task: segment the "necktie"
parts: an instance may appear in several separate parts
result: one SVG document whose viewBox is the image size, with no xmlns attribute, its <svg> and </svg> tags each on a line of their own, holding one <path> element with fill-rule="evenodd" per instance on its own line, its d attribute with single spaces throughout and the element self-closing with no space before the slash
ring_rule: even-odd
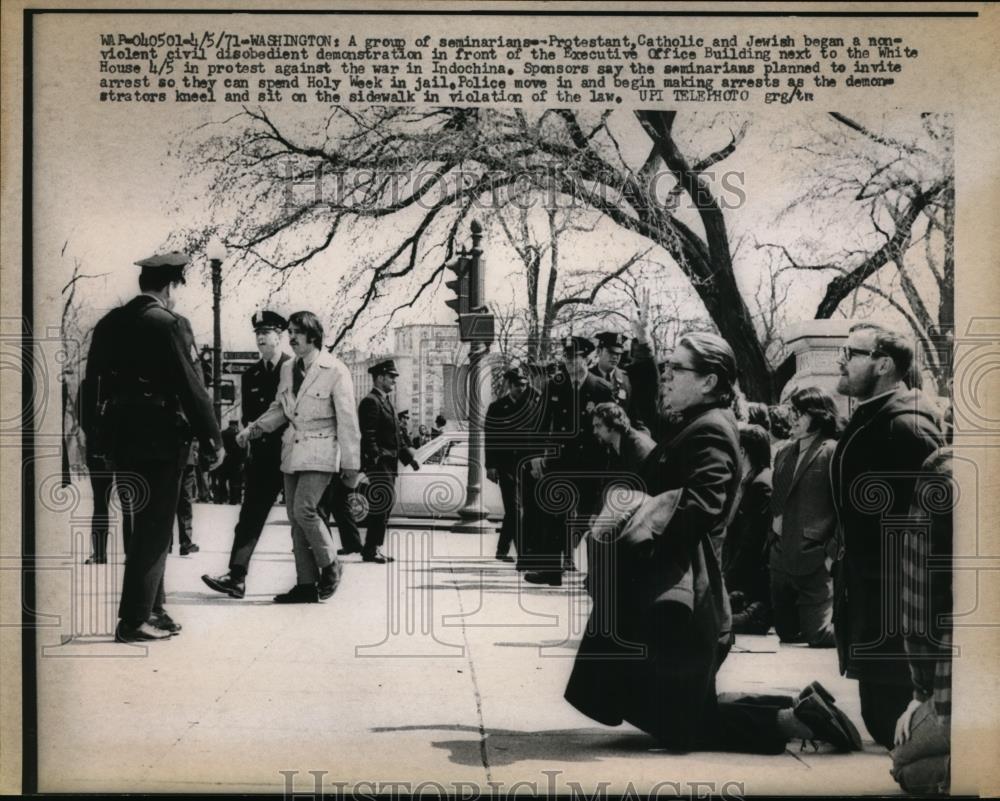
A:
<svg viewBox="0 0 1000 801">
<path fill-rule="evenodd" d="M 270 361 L 266 361 L 265 363 L 266 367 L 266 372 L 270 375 L 273 371 L 273 365 Z"/>
<path fill-rule="evenodd" d="M 304 363 L 302 358 L 296 359 L 293 371 L 293 394 L 297 396 L 303 382 L 305 371 Z"/>
</svg>

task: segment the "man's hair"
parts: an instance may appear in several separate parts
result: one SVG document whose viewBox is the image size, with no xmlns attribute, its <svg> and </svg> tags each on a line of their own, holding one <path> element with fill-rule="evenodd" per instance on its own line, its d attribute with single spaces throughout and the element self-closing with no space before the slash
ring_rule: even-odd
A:
<svg viewBox="0 0 1000 801">
<path fill-rule="evenodd" d="M 435 419 L 435 423 L 438 427 L 444 425 L 447 421 L 443 415 L 439 414 Z"/>
<path fill-rule="evenodd" d="M 835 401 L 831 395 L 819 387 L 810 386 L 801 388 L 792 393 L 789 399 L 791 406 L 799 412 L 810 416 L 812 422 L 809 430 L 818 432 L 824 438 L 837 438 L 844 427 L 844 421 L 840 414 Z"/>
<path fill-rule="evenodd" d="M 759 472 L 764 469 L 771 466 L 771 458 L 770 441 L 768 433 L 764 428 L 755 424 L 739 423 L 739 440 L 740 444 L 746 452 L 754 471 Z"/>
<path fill-rule="evenodd" d="M 747 422 L 761 427 L 766 430 L 770 430 L 770 422 L 767 405 L 760 402 L 747 402 Z"/>
<path fill-rule="evenodd" d="M 681 336 L 678 343 L 692 352 L 693 358 L 692 367 L 699 373 L 707 375 L 712 374 L 718 376 L 714 395 L 722 402 L 732 402 L 734 395 L 734 389 L 737 379 L 736 360 L 732 349 L 722 337 L 708 332 L 689 332 Z"/>
<path fill-rule="evenodd" d="M 169 285 L 175 283 L 185 283 L 184 265 L 177 266 L 142 267 L 138 280 L 140 291 L 145 292 L 150 291 L 159 292 Z"/>
<path fill-rule="evenodd" d="M 400 420 L 401 419 L 405 417 L 409 417 L 409 412 L 405 410 L 398 412 L 397 416 Z"/>
<path fill-rule="evenodd" d="M 631 429 L 630 421 L 626 413 L 618 404 L 611 402 L 602 402 L 595 407 L 592 413 L 592 418 L 598 420 L 606 427 L 610 430 L 616 431 L 621 434 L 627 433 Z"/>
<path fill-rule="evenodd" d="M 911 338 L 903 333 L 872 322 L 860 322 L 851 326 L 850 332 L 869 330 L 874 332 L 873 349 L 878 352 L 887 355 L 893 362 L 897 377 L 902 380 L 906 380 L 909 387 L 912 380 L 911 372 L 914 365 L 914 347 Z"/>
<path fill-rule="evenodd" d="M 306 339 L 308 343 L 314 344 L 318 347 L 322 347 L 324 335 L 324 330 L 322 324 L 318 318 L 314 313 L 307 311 L 298 311 L 289 316 L 288 322 L 289 327 L 294 326 L 306 335 Z"/>
<path fill-rule="evenodd" d="M 767 407 L 768 415 L 770 423 L 770 433 L 777 439 L 785 440 L 789 438 L 791 429 L 789 411 L 785 406 L 779 405 L 772 405 Z"/>
</svg>

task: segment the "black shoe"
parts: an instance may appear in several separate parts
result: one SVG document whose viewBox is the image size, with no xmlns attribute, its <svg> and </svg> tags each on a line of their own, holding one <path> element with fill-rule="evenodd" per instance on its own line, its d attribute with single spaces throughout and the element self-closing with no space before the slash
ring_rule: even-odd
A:
<svg viewBox="0 0 1000 801">
<path fill-rule="evenodd" d="M 166 640 L 172 637 L 170 632 L 157 628 L 145 621 L 137 626 L 119 620 L 115 633 L 115 641 L 121 643 L 130 643 Z"/>
<path fill-rule="evenodd" d="M 336 555 L 342 556 L 354 554 L 361 553 L 361 549 L 347 548 L 339 548 Z"/>
<path fill-rule="evenodd" d="M 394 557 L 388 556 L 377 550 L 373 553 L 369 554 L 363 554 L 362 559 L 363 562 L 367 562 L 379 564 L 383 564 L 394 561 Z"/>
<path fill-rule="evenodd" d="M 274 603 L 281 604 L 314 603 L 318 602 L 319 598 L 315 584 L 298 584 L 289 591 L 275 596 Z"/>
<path fill-rule="evenodd" d="M 812 731 L 815 739 L 830 743 L 841 751 L 862 751 L 861 738 L 856 728 L 846 715 L 833 704 L 827 702 L 815 691 L 799 700 L 794 709 L 794 715 Z"/>
<path fill-rule="evenodd" d="M 95 555 L 91 555 L 85 560 L 84 564 L 107 564 L 107 558 L 105 557 Z"/>
<path fill-rule="evenodd" d="M 515 562 L 514 558 L 507 554 L 496 553 L 495 559 L 499 561 L 511 563 Z"/>
<path fill-rule="evenodd" d="M 178 634 L 182 629 L 182 625 L 175 621 L 165 612 L 155 613 L 146 621 L 156 629 L 169 632 L 171 634 Z"/>
<path fill-rule="evenodd" d="M 316 586 L 317 596 L 320 601 L 326 600 L 332 596 L 338 587 L 342 577 L 343 569 L 341 563 L 336 561 L 321 570 L 320 578 Z"/>
<path fill-rule="evenodd" d="M 207 586 L 216 591 L 228 595 L 233 598 L 242 599 L 245 595 L 245 581 L 234 579 L 230 573 L 216 577 L 206 575 L 202 575 L 202 580 Z"/>
<path fill-rule="evenodd" d="M 814 681 L 801 690 L 798 696 L 798 701 L 813 693 L 818 695 L 828 704 L 833 704 L 836 699 L 826 688 L 817 681 Z"/>
<path fill-rule="evenodd" d="M 195 543 L 191 543 L 187 545 L 181 545 L 180 550 L 181 556 L 185 556 L 190 554 L 195 553 L 200 551 L 200 547 Z"/>
<path fill-rule="evenodd" d="M 529 571 L 524 573 L 523 577 L 525 581 L 535 584 L 546 584 L 557 587 L 562 586 L 562 573 L 558 571 Z"/>
</svg>

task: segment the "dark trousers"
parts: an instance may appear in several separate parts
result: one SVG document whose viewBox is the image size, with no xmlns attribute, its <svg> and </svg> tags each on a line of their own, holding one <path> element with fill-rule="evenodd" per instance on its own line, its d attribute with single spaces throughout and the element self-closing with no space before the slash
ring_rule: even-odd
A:
<svg viewBox="0 0 1000 801">
<path fill-rule="evenodd" d="M 181 480 L 181 488 L 177 506 L 176 515 L 178 534 L 180 545 L 186 547 L 192 544 L 193 524 L 193 504 L 196 500 L 197 496 L 195 465 L 189 464 L 184 467 Z"/>
<path fill-rule="evenodd" d="M 573 554 L 590 522 L 590 518 L 599 511 L 603 481 L 599 478 L 574 476 L 570 478 L 554 474 L 544 477 L 538 484 L 537 499 L 541 508 L 539 516 L 541 521 L 537 550 L 532 559 L 539 570 L 561 572 L 564 568 L 564 556 Z"/>
<path fill-rule="evenodd" d="M 364 555 L 372 555 L 384 543 L 388 519 L 395 501 L 395 483 L 396 473 L 387 471 L 372 471 L 367 474 L 370 481 L 368 489 L 369 511 L 368 523 L 363 550 Z"/>
<path fill-rule="evenodd" d="M 243 493 L 243 465 L 226 468 L 223 474 L 223 487 L 224 497 L 229 504 L 241 504 Z"/>
<path fill-rule="evenodd" d="M 320 514 L 328 526 L 331 515 L 338 531 L 341 547 L 349 552 L 362 552 L 362 544 L 359 529 L 350 511 L 349 500 L 351 490 L 346 486 L 339 476 L 335 476 L 331 481 L 323 498 Z"/>
<path fill-rule="evenodd" d="M 904 684 L 894 684 L 862 680 L 858 682 L 862 717 L 866 727 L 875 742 L 890 750 L 894 747 L 895 726 L 899 718 L 905 710 L 913 696 L 912 686 Z"/>
<path fill-rule="evenodd" d="M 829 571 L 822 563 L 817 570 L 805 575 L 790 575 L 772 565 L 770 573 L 770 590 L 775 630 L 782 642 L 793 642 L 804 641 L 813 646 L 833 647 L 835 643 L 832 621 L 833 611 L 833 581 Z"/>
<path fill-rule="evenodd" d="M 112 492 L 116 492 L 122 512 L 123 528 L 123 553 L 127 551 L 132 528 L 132 515 L 129 508 L 130 496 L 121 479 L 105 459 L 87 457 L 87 464 L 93 497 L 93 509 L 91 523 L 92 552 L 95 558 L 105 559 L 107 554 L 107 542 L 112 522 L 110 514 Z"/>
<path fill-rule="evenodd" d="M 154 611 L 162 611 L 164 602 L 164 575 L 168 549 L 171 543 L 174 522 L 181 486 L 181 478 L 188 451 L 186 447 L 175 461 L 148 461 L 123 465 L 123 470 L 132 473 L 141 486 L 140 494 L 133 510 L 132 533 L 127 551 L 118 617 L 133 626 L 147 621 Z"/>
<path fill-rule="evenodd" d="M 507 556 L 511 546 L 514 543 L 519 557 L 522 553 L 518 535 L 523 526 L 521 504 L 517 494 L 517 484 L 515 474 L 502 471 L 499 474 L 499 485 L 504 508 L 504 515 L 496 548 L 497 555 Z"/>
<path fill-rule="evenodd" d="M 273 449 L 255 454 L 246 465 L 246 493 L 235 529 L 229 564 L 230 574 L 237 579 L 245 578 L 249 564 L 269 515 L 283 487 L 283 477 L 280 467 L 280 450 Z"/>
</svg>

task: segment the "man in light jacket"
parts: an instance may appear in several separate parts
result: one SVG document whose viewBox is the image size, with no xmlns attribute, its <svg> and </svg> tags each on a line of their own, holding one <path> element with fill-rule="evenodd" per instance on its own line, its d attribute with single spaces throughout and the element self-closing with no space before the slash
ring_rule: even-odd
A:
<svg viewBox="0 0 1000 801">
<path fill-rule="evenodd" d="M 314 603 L 331 597 L 339 583 L 342 570 L 331 533 L 317 512 L 317 507 L 330 480 L 342 480 L 348 484 L 356 482 L 360 465 L 360 431 L 355 408 L 353 384 L 348 368 L 331 353 L 322 349 L 323 326 L 313 312 L 299 311 L 289 317 L 289 341 L 296 358 L 283 363 L 276 399 L 267 410 L 240 434 L 244 442 L 289 423 L 282 440 L 282 468 L 287 509 L 291 524 L 297 583 L 290 591 L 275 596 L 275 603 Z"/>
</svg>

